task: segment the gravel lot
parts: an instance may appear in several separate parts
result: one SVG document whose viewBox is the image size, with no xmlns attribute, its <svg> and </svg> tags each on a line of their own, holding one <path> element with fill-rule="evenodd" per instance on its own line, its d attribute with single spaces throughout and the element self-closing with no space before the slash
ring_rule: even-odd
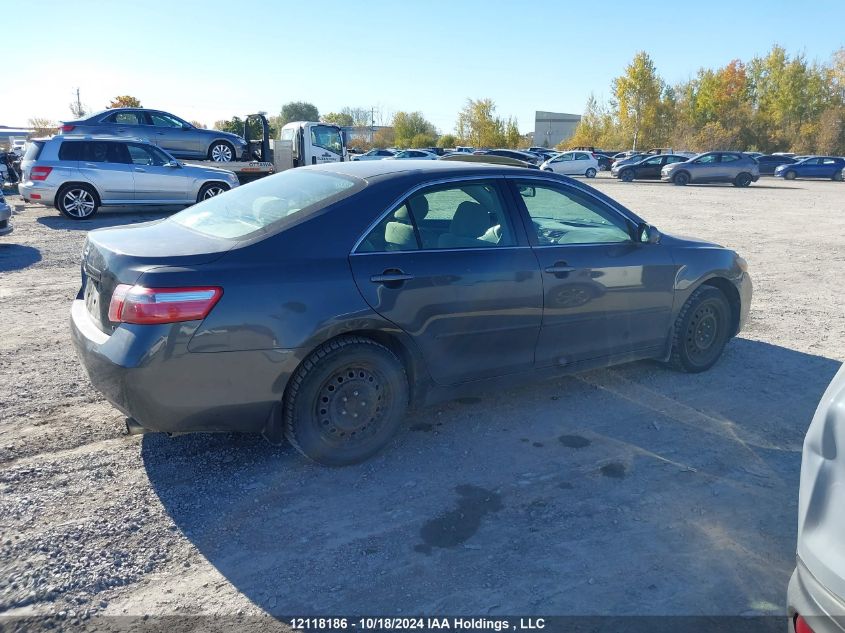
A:
<svg viewBox="0 0 845 633">
<path fill-rule="evenodd" d="M 245 618 L 267 614 L 608 614 L 675 615 L 782 614 L 793 561 L 801 441 L 817 401 L 845 355 L 845 315 L 837 289 L 845 274 L 845 186 L 841 183 L 762 180 L 744 191 L 730 186 L 675 187 L 658 183 L 622 183 L 602 176 L 593 184 L 649 219 L 663 231 L 713 240 L 737 250 L 748 260 L 756 288 L 750 324 L 712 371 L 696 376 L 678 374 L 651 363 L 639 363 L 416 411 L 407 418 L 407 429 L 384 454 L 356 468 L 328 469 L 309 464 L 289 447 L 275 448 L 252 436 L 123 436 L 123 417 L 92 390 L 71 346 L 67 325 L 70 303 L 79 288 L 78 262 L 87 229 L 158 218 L 162 213 L 104 212 L 94 221 L 73 223 L 52 210 L 30 205 L 15 217 L 15 231 L 0 244 L 0 614 L 59 614 L 72 621 L 98 614 L 207 614 Z"/>
</svg>

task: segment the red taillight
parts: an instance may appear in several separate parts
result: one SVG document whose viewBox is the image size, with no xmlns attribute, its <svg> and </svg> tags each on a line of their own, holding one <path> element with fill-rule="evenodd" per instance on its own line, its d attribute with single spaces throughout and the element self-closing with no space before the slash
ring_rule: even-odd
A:
<svg viewBox="0 0 845 633">
<path fill-rule="evenodd" d="M 809 625 L 803 617 L 799 615 L 796 615 L 794 623 L 795 633 L 814 633 L 813 629 Z"/>
<path fill-rule="evenodd" d="M 61 131 L 64 132 L 69 132 L 73 130 L 76 126 L 69 124 L 63 124 L 61 127 Z"/>
<path fill-rule="evenodd" d="M 108 317 L 110 321 L 137 324 L 158 324 L 197 320 L 201 320 L 205 318 L 223 294 L 223 289 L 218 287 L 150 288 L 121 284 L 116 287 L 109 306 Z"/>
<path fill-rule="evenodd" d="M 35 166 L 31 168 L 30 176 L 31 180 L 36 181 L 44 181 L 48 177 L 52 170 L 52 167 L 39 166 Z"/>
</svg>

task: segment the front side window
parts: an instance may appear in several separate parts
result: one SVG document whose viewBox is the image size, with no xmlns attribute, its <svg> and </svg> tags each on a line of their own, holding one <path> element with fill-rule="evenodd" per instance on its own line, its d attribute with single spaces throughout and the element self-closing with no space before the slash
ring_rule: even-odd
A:
<svg viewBox="0 0 845 633">
<path fill-rule="evenodd" d="M 666 158 L 666 164 L 672 164 L 682 162 L 686 162 L 687 158 L 686 157 L 678 156 L 670 156 Z"/>
<path fill-rule="evenodd" d="M 337 128 L 327 126 L 320 125 L 311 127 L 311 142 L 313 146 L 322 148 L 341 155 L 343 145 L 340 132 Z"/>
<path fill-rule="evenodd" d="M 568 153 L 567 154 L 563 154 L 554 159 L 553 162 L 558 162 L 569 161 L 573 160 L 573 155 Z"/>
<path fill-rule="evenodd" d="M 131 161 L 135 165 L 162 166 L 171 161 L 168 156 L 156 148 L 151 146 L 131 143 L 127 145 Z"/>
<path fill-rule="evenodd" d="M 725 163 L 739 160 L 739 156 L 738 156 L 734 154 L 722 154 L 721 157 L 721 162 Z"/>
<path fill-rule="evenodd" d="M 707 154 L 697 158 L 694 162 L 697 164 L 712 164 L 716 162 L 719 156 L 715 154 Z"/>
<path fill-rule="evenodd" d="M 631 240 L 627 221 L 601 202 L 573 189 L 539 184 L 531 181 L 517 182 L 517 187 L 532 223 L 538 245 L 594 244 L 627 242 Z"/>
<path fill-rule="evenodd" d="M 149 113 L 149 116 L 153 125 L 157 127 L 176 128 L 182 128 L 183 126 L 181 122 L 169 115 L 162 113 Z"/>
<path fill-rule="evenodd" d="M 643 162 L 644 165 L 653 166 L 658 166 L 663 162 L 663 158 L 660 157 L 649 159 Z"/>
<path fill-rule="evenodd" d="M 141 125 L 141 118 L 137 112 L 117 112 L 110 115 L 103 120 L 106 122 L 121 125 Z"/>
<path fill-rule="evenodd" d="M 238 187 L 221 195 L 212 197 L 172 216 L 168 220 L 209 236 L 227 239 L 247 239 L 262 234 L 269 234 L 279 230 L 295 219 L 302 219 L 360 190 L 364 186 L 358 179 L 300 169 L 291 169 L 255 182 L 246 187 Z"/>
<path fill-rule="evenodd" d="M 411 196 L 377 225 L 360 244 L 357 252 L 374 252 L 416 250 L 491 248 L 516 245 L 516 240 L 500 193 L 495 183 L 473 182 L 437 187 L 417 192 Z"/>
</svg>

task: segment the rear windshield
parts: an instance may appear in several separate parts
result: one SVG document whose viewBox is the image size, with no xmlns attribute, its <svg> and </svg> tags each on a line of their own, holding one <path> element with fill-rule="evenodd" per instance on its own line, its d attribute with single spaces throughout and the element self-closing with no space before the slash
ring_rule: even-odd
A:
<svg viewBox="0 0 845 633">
<path fill-rule="evenodd" d="M 44 141 L 31 141 L 28 145 L 25 153 L 22 160 L 37 160 L 40 154 L 45 143 Z"/>
<path fill-rule="evenodd" d="M 359 180 L 341 176 L 299 168 L 288 170 L 208 199 L 172 216 L 170 220 L 196 231 L 213 237 L 229 239 L 249 239 L 256 235 L 272 233 L 292 217 L 301 218 L 358 191 L 363 185 Z"/>
</svg>

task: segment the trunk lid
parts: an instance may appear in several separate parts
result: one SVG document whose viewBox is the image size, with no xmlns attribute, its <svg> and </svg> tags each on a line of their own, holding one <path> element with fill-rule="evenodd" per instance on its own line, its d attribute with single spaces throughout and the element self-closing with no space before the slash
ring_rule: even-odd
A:
<svg viewBox="0 0 845 633">
<path fill-rule="evenodd" d="M 192 267 L 212 262 L 218 259 L 235 246 L 236 242 L 200 234 L 174 222 L 162 220 L 127 227 L 101 229 L 90 232 L 85 243 L 82 260 L 82 284 L 78 298 L 84 299 L 89 313 L 97 326 L 103 332 L 111 334 L 116 325 L 108 320 L 108 309 L 114 289 L 120 284 L 135 284 L 142 274 L 156 268 L 165 267 Z"/>
</svg>

